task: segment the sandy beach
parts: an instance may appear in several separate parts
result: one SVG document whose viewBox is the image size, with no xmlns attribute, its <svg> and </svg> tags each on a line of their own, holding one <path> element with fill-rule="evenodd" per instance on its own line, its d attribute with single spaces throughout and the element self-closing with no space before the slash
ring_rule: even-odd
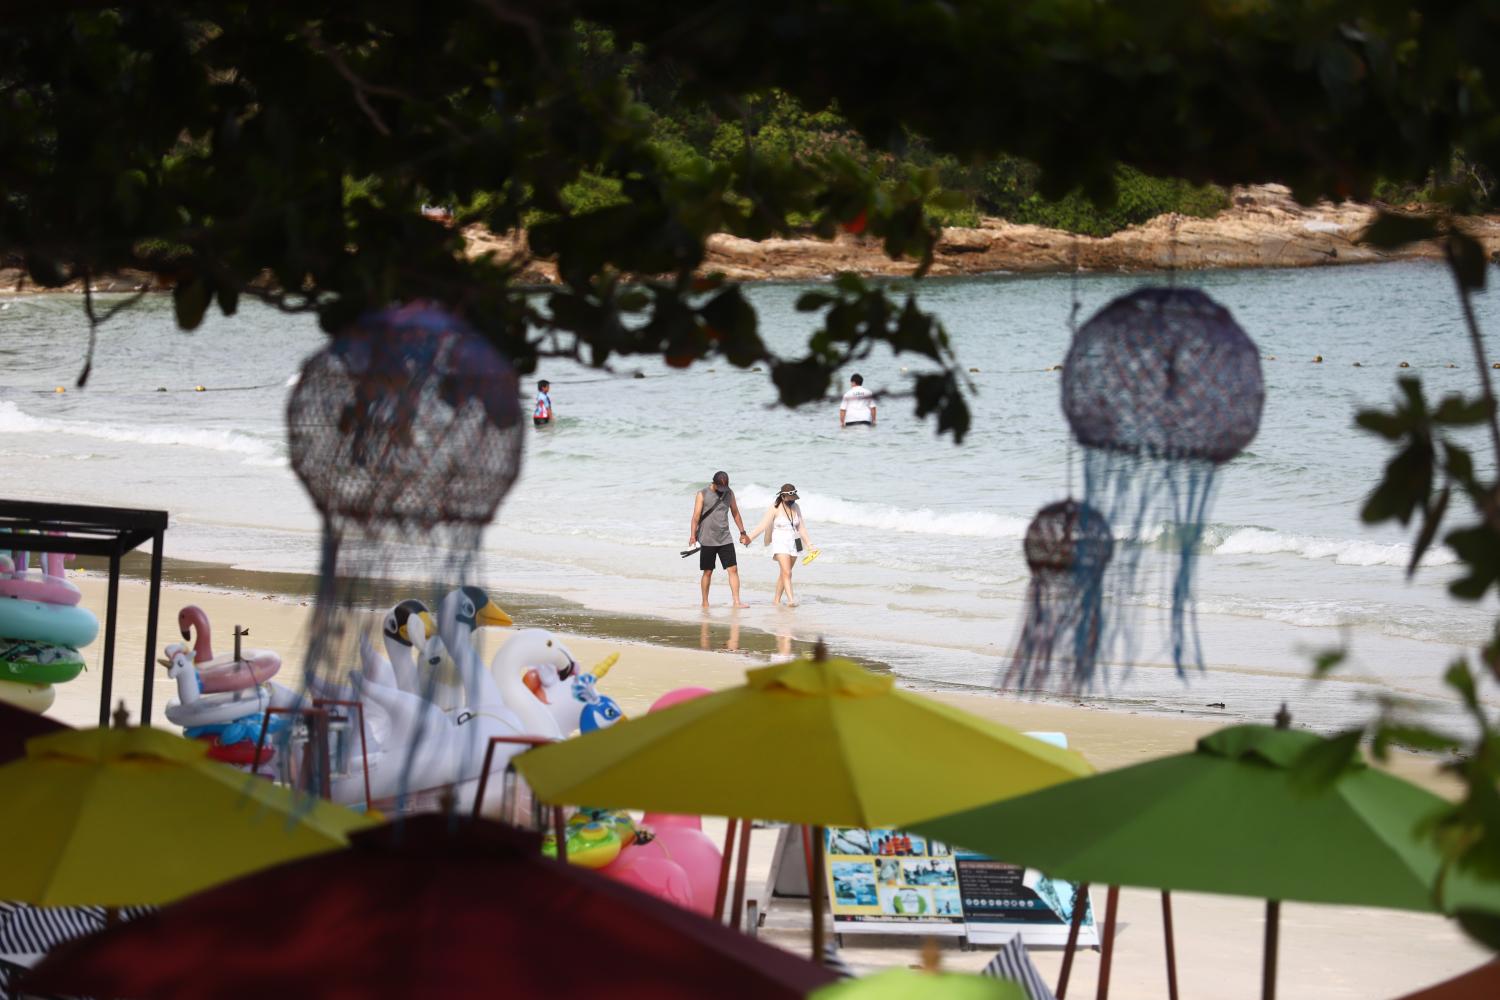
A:
<svg viewBox="0 0 1500 1000">
<path fill-rule="evenodd" d="M 1443 918 L 1395 911 L 1288 904 L 1282 909 L 1281 996 L 1289 998 L 1392 998 L 1479 965 L 1488 956 Z M 1096 768 L 1109 769 L 1191 749 L 1194 740 L 1217 727 L 1212 721 L 1032 702 L 994 696 L 941 693 L 934 695 L 974 713 L 1026 731 L 1061 731 Z M 1264 906 L 1257 901 L 1180 893 L 1173 898 L 1181 995 L 1192 997 L 1245 997 L 1258 995 Z M 695 650 L 569 635 L 562 639 L 582 664 L 592 664 L 617 651 L 620 661 L 601 686 L 628 714 L 641 712 L 661 693 L 682 686 L 726 687 L 741 681 L 745 669 L 765 661 L 764 655 Z M 283 681 L 293 684 L 311 606 L 298 598 L 280 598 L 253 592 L 174 585 L 164 584 L 158 647 L 176 639 L 176 611 L 188 602 L 202 606 L 225 635 L 235 623 L 250 628 L 250 644 L 278 650 L 285 660 Z M 1111 996 L 1135 1000 L 1166 996 L 1159 894 L 1129 888 L 1121 893 L 1120 929 Z M 128 579 L 121 584 L 114 691 L 135 714 L 139 704 L 143 669 L 147 587 Z M 62 687 L 50 715 L 75 725 L 89 725 L 97 718 L 102 638 L 85 651 L 90 670 Z M 916 963 L 919 942 L 912 937 L 847 936 L 843 956 L 858 970 Z M 761 936 L 788 949 L 806 951 L 808 917 L 805 902 L 778 900 L 766 916 Z M 753 836 L 747 897 L 762 902 L 777 830 L 763 829 Z M 1442 792 L 1447 789 L 1431 759 L 1402 754 L 1391 769 Z M 950 941 L 943 949 L 944 967 L 976 971 L 990 959 L 990 950 L 966 952 Z M 1074 996 L 1092 996 L 1099 954 L 1081 952 L 1070 991 Z M 153 725 L 166 726 L 160 708 L 176 693 L 164 670 L 153 672 Z M 105 581 L 92 575 L 79 578 L 87 607 L 104 608 Z M 1061 960 L 1061 949 L 1037 948 L 1031 954 L 1042 972 L 1054 982 Z M 724 835 L 722 822 L 710 820 L 704 828 L 718 840 Z M 1103 908 L 1104 892 L 1094 891 L 1095 911 Z"/>
</svg>

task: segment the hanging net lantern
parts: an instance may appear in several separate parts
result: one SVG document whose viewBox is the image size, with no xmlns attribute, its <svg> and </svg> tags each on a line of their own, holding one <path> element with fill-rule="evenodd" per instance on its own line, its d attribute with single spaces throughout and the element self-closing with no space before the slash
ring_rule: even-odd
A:
<svg viewBox="0 0 1500 1000">
<path fill-rule="evenodd" d="M 1102 603 L 1105 573 L 1115 550 L 1110 525 L 1097 510 L 1071 498 L 1042 507 L 1028 527 L 1024 541 L 1024 554 L 1031 576 L 1027 597 L 1026 617 L 1001 686 L 1022 690 L 1058 689 L 1071 692 L 1087 688 L 1094 677 L 1103 624 Z"/>
<path fill-rule="evenodd" d="M 464 689 L 450 650 L 444 659 L 432 616 L 447 593 L 477 580 L 480 537 L 519 474 L 522 450 L 522 418 L 517 374 L 492 345 L 462 320 L 433 304 L 416 303 L 367 315 L 305 361 L 287 408 L 290 462 L 323 517 L 320 581 L 305 660 L 305 689 L 315 696 L 357 697 L 360 691 L 349 679 L 376 656 L 421 667 L 423 653 L 429 654 L 421 694 L 440 708 L 455 709 Z M 378 706 L 365 702 L 376 744 L 391 727 Z"/>
<path fill-rule="evenodd" d="M 1067 357 L 1062 378 L 1062 405 L 1074 436 L 1084 449 L 1085 502 L 1105 517 L 1124 544 L 1115 557 L 1110 586 L 1112 600 L 1119 602 L 1109 634 L 1122 640 L 1127 661 L 1134 653 L 1127 605 L 1139 605 L 1142 551 L 1150 542 L 1175 553 L 1175 566 L 1164 568 L 1171 590 L 1168 636 L 1173 662 L 1181 675 L 1185 662 L 1202 666 L 1202 653 L 1192 610 L 1192 576 L 1217 469 L 1242 451 L 1257 433 L 1265 398 L 1258 349 L 1226 309 L 1196 289 L 1144 288 L 1112 300 L 1077 331 Z"/>
</svg>

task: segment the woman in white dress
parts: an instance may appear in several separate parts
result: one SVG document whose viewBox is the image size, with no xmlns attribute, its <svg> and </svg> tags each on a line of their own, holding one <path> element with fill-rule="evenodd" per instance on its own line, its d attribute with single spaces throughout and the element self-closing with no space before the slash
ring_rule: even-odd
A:
<svg viewBox="0 0 1500 1000">
<path fill-rule="evenodd" d="M 749 535 L 749 541 L 764 533 L 764 543 L 781 568 L 772 603 L 779 605 L 784 591 L 788 607 L 796 607 L 792 581 L 793 568 L 800 553 L 805 549 L 809 552 L 814 548 L 807 531 L 805 522 L 797 502 L 799 498 L 795 486 L 786 482 L 754 532 Z"/>
</svg>

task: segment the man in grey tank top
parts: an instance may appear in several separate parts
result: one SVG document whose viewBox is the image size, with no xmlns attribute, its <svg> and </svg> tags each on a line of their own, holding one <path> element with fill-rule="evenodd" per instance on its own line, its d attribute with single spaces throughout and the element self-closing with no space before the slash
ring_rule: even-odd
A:
<svg viewBox="0 0 1500 1000">
<path fill-rule="evenodd" d="M 691 533 L 689 546 L 699 545 L 702 605 L 705 609 L 709 607 L 708 598 L 715 558 L 727 572 L 734 608 L 749 607 L 740 600 L 740 585 L 734 541 L 727 522 L 731 513 L 739 530 L 739 544 L 748 545 L 748 537 L 726 472 L 717 471 L 709 487 L 696 493 L 690 528 Z"/>
</svg>

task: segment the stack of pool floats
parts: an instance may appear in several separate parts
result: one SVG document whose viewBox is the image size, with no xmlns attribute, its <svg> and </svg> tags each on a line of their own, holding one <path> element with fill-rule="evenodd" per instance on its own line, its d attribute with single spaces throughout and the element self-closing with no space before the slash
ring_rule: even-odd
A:
<svg viewBox="0 0 1500 1000">
<path fill-rule="evenodd" d="M 85 668 L 79 649 L 95 640 L 100 626 L 96 615 L 79 605 L 81 593 L 65 576 L 64 564 L 67 557 L 60 553 L 42 553 L 37 571 L 32 572 L 27 551 L 16 551 L 0 556 L 0 700 L 38 714 L 47 710 L 55 699 L 54 685 L 71 681 Z"/>
<path fill-rule="evenodd" d="M 168 668 L 169 676 L 177 682 L 178 698 L 169 701 L 164 711 L 169 721 L 184 728 L 185 736 L 208 743 L 208 757 L 252 772 L 270 766 L 276 754 L 270 738 L 286 725 L 286 716 L 274 716 L 257 760 L 257 745 L 272 692 L 266 682 L 280 670 L 281 658 L 269 650 L 241 650 L 239 640 L 247 632 L 236 628 L 234 655 L 214 657 L 208 614 L 193 604 L 180 610 L 177 623 L 185 643 L 168 645 L 159 663 Z"/>
</svg>

